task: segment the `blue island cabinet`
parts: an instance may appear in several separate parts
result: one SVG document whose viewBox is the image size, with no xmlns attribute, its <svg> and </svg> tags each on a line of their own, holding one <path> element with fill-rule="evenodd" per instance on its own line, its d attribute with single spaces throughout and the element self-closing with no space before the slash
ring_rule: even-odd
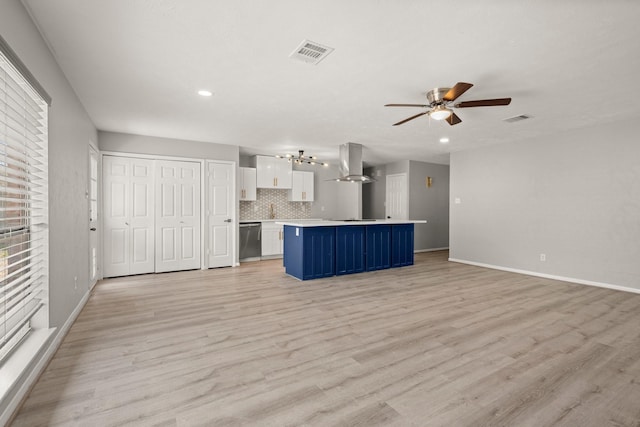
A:
<svg viewBox="0 0 640 427">
<path fill-rule="evenodd" d="M 365 271 L 365 226 L 344 226 L 342 227 L 336 227 L 336 275 L 351 274 Z"/>
<path fill-rule="evenodd" d="M 368 225 L 366 228 L 366 270 L 371 271 L 383 269 L 387 269 L 391 267 L 391 225 Z"/>
<path fill-rule="evenodd" d="M 305 280 L 335 276 L 335 227 L 300 227 L 284 225 L 284 242 L 285 246 L 283 260 L 286 273 L 295 277 L 301 280 Z"/>
<path fill-rule="evenodd" d="M 392 224 L 391 249 L 391 263 L 392 267 L 400 267 L 414 264 L 414 224 Z"/>
</svg>

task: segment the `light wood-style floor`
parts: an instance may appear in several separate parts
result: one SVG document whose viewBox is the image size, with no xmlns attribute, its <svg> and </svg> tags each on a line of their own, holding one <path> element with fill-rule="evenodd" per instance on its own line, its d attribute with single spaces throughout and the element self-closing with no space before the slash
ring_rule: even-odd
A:
<svg viewBox="0 0 640 427">
<path fill-rule="evenodd" d="M 15 419 L 12 426 L 76 425 L 81 426 L 449 426 L 640 426 L 640 295 L 584 286 L 447 262 L 447 252 L 417 254 L 414 267 L 304 282 L 285 276 L 279 260 L 250 263 L 234 268 L 119 278 L 100 282 L 71 331 Z"/>
</svg>

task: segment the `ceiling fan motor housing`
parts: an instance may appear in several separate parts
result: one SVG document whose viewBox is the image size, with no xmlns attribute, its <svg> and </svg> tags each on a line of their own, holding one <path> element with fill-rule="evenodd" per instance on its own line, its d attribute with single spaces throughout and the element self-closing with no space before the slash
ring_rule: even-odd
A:
<svg viewBox="0 0 640 427">
<path fill-rule="evenodd" d="M 436 88 L 427 92 L 426 95 L 429 102 L 430 106 L 445 104 L 444 96 L 448 93 L 451 88 Z"/>
</svg>

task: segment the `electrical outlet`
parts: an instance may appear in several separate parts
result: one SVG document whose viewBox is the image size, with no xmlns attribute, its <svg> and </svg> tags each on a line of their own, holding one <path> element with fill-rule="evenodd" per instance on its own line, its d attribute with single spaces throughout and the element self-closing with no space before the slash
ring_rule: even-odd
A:
<svg viewBox="0 0 640 427">
<path fill-rule="evenodd" d="M 546 254 L 540 254 L 540 261 L 544 262 L 545 260 L 546 262 Z"/>
<path fill-rule="evenodd" d="M 461 204 L 461 199 L 456 197 L 454 200 L 454 203 L 457 204 Z"/>
</svg>

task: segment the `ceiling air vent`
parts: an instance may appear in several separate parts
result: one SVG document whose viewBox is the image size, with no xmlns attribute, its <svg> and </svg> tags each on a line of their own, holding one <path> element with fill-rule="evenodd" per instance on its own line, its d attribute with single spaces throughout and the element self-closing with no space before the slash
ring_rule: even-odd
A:
<svg viewBox="0 0 640 427">
<path fill-rule="evenodd" d="M 326 46 L 307 40 L 303 40 L 301 44 L 289 55 L 289 57 L 297 60 L 316 65 L 332 52 L 334 48 Z"/>
<path fill-rule="evenodd" d="M 513 123 L 518 122 L 524 120 L 530 119 L 533 116 L 522 114 L 524 115 L 520 115 L 504 119 L 502 120 L 509 123 Z"/>
</svg>

